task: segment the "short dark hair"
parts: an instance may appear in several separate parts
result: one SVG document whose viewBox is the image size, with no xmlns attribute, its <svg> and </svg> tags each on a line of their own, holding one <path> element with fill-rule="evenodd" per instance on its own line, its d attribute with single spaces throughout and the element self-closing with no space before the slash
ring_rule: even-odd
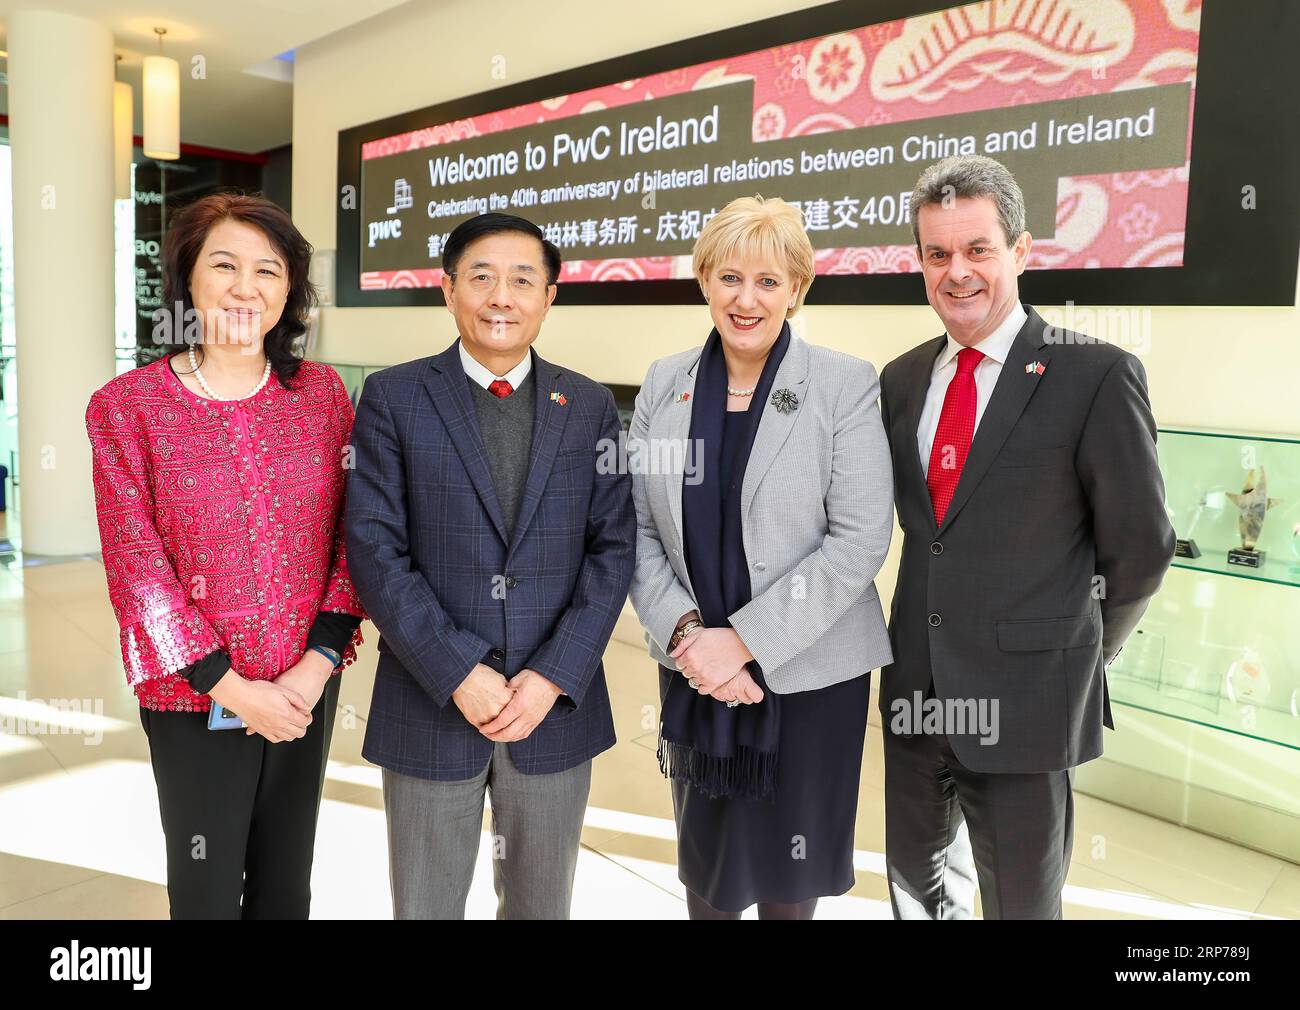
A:
<svg viewBox="0 0 1300 1010">
<path fill-rule="evenodd" d="M 541 229 L 534 223 L 516 215 L 492 212 L 480 214 L 464 221 L 453 229 L 443 247 L 442 266 L 444 272 L 454 277 L 457 265 L 466 247 L 478 239 L 489 235 L 510 232 L 517 232 L 536 238 L 541 245 L 548 285 L 557 283 L 562 260 L 561 253 L 555 244 L 547 240 Z"/>
<path fill-rule="evenodd" d="M 184 320 L 191 318 L 193 307 L 189 281 L 196 261 L 210 230 L 224 220 L 233 220 L 258 228 L 285 262 L 289 285 L 285 305 L 279 320 L 263 341 L 263 349 L 278 379 L 287 388 L 302 363 L 301 350 L 294 344 L 308 328 L 308 312 L 317 302 L 317 294 L 308 277 L 312 248 L 284 209 L 259 194 L 224 192 L 204 196 L 174 214 L 163 240 L 163 267 L 164 311 L 170 311 L 180 301 L 183 315 L 172 325 L 169 351 L 186 347 Z"/>
</svg>

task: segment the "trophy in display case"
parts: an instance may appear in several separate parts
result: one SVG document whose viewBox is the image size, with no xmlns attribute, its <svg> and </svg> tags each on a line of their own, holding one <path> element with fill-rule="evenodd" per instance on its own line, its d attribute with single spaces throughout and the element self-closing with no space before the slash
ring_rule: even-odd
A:
<svg viewBox="0 0 1300 1010">
<path fill-rule="evenodd" d="M 1108 675 L 1117 675 L 1143 684 L 1158 692 L 1161 686 L 1165 644 L 1165 636 L 1150 630 L 1139 628 L 1130 637 L 1107 669 Z"/>
<path fill-rule="evenodd" d="M 1194 559 L 1201 556 L 1201 552 L 1192 536 L 1197 526 L 1203 517 L 1207 518 L 1211 524 L 1220 516 L 1226 506 L 1227 496 L 1221 488 L 1202 493 L 1196 503 L 1188 509 L 1189 519 L 1185 527 L 1186 536 L 1176 538 L 1175 557 Z M 1174 509 L 1168 509 L 1171 521 L 1177 530 L 1179 526 Z"/>
<path fill-rule="evenodd" d="M 1271 683 L 1260 656 L 1254 649 L 1246 648 L 1228 668 L 1225 685 L 1227 696 L 1233 703 L 1264 707 L 1271 692 Z"/>
<path fill-rule="evenodd" d="M 1159 690 L 1160 694 L 1217 715 L 1220 710 L 1223 695 L 1223 674 L 1203 660 L 1191 661 L 1183 659 L 1171 659 L 1166 662 Z"/>
<path fill-rule="evenodd" d="M 1227 556 L 1228 564 L 1256 568 L 1262 567 L 1266 553 L 1256 549 L 1268 509 L 1280 504 L 1281 500 L 1268 498 L 1265 471 L 1262 465 L 1258 470 L 1258 481 L 1254 469 L 1249 471 L 1241 493 L 1229 493 L 1225 496 L 1236 505 L 1239 511 L 1239 529 L 1242 541 L 1242 549 L 1230 549 Z"/>
</svg>

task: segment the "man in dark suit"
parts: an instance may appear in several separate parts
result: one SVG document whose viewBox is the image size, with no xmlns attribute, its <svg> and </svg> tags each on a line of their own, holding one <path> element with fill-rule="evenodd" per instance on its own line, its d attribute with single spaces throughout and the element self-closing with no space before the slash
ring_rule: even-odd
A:
<svg viewBox="0 0 1300 1010">
<path fill-rule="evenodd" d="M 492 793 L 493 863 L 500 918 L 567 918 L 593 758 L 616 741 L 601 659 L 628 590 L 634 566 L 635 522 L 629 474 L 602 463 L 618 445 L 621 425 L 611 391 L 579 374 L 544 361 L 530 349 L 557 291 L 560 254 L 535 225 L 518 217 L 493 213 L 472 218 L 453 230 L 444 247 L 442 287 L 461 338 L 439 355 L 391 367 L 369 377 L 360 401 L 353 437 L 355 460 L 347 495 L 346 539 L 351 577 L 383 637 L 362 755 L 382 767 L 395 915 L 399 918 L 462 918 L 480 840 L 485 791 Z"/>
<path fill-rule="evenodd" d="M 899 519 L 905 538 L 889 628 L 896 662 L 882 672 L 880 700 L 885 731 L 887 871 L 894 914 L 899 918 L 963 918 L 973 916 L 976 877 L 986 918 L 1059 918 L 1073 835 L 1071 769 L 1102 754 L 1102 726 L 1113 728 L 1104 673 L 1157 590 L 1174 552 L 1174 533 L 1168 520 L 1143 366 L 1130 352 L 1048 324 L 1017 295 L 1031 244 L 1020 188 L 1004 166 L 983 156 L 945 159 L 923 172 L 911 200 L 912 222 L 929 301 L 947 330 L 891 362 L 882 373 L 882 415 L 891 446 Z"/>
</svg>

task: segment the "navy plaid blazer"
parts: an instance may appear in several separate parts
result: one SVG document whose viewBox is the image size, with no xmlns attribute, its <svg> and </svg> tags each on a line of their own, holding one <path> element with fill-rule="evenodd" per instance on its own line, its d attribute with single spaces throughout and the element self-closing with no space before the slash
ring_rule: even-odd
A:
<svg viewBox="0 0 1300 1010">
<path fill-rule="evenodd" d="M 624 467 L 597 467 L 604 445 L 618 446 L 621 427 L 612 393 L 591 379 L 545 361 L 532 351 L 536 406 L 531 459 L 513 536 L 507 537 L 457 342 L 441 354 L 384 369 L 368 377 L 358 406 L 352 440 L 356 457 L 348 483 L 345 532 L 351 578 L 380 634 L 380 654 L 363 748 L 365 759 L 394 771 L 426 779 L 457 780 L 473 777 L 484 769 L 495 745 L 465 718 L 450 697 L 479 661 L 509 676 L 532 668 L 565 691 L 529 737 L 507 744 L 513 761 L 524 774 L 552 773 L 570 768 L 611 747 L 616 740 L 601 657 L 627 594 L 634 566 L 636 523 L 629 475 Z"/>
</svg>

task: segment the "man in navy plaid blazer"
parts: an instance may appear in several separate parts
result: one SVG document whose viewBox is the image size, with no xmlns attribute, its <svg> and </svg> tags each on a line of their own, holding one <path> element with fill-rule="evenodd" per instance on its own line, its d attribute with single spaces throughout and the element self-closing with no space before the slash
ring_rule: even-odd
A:
<svg viewBox="0 0 1300 1010">
<path fill-rule="evenodd" d="M 555 294 L 561 255 L 534 224 L 510 215 L 485 213 L 455 228 L 445 246 L 443 291 L 461 338 L 441 354 L 385 369 L 367 379 L 353 433 L 355 458 L 347 495 L 346 538 L 351 578 L 381 634 L 378 665 L 362 755 L 383 768 L 395 915 L 400 918 L 461 918 L 479 846 L 485 791 L 492 791 L 493 862 L 500 918 L 567 918 L 593 758 L 616 741 L 601 658 L 628 591 L 635 559 L 635 516 L 626 468 L 599 466 L 619 440 L 621 425 L 610 390 L 586 377 L 543 360 L 530 349 Z"/>
</svg>

